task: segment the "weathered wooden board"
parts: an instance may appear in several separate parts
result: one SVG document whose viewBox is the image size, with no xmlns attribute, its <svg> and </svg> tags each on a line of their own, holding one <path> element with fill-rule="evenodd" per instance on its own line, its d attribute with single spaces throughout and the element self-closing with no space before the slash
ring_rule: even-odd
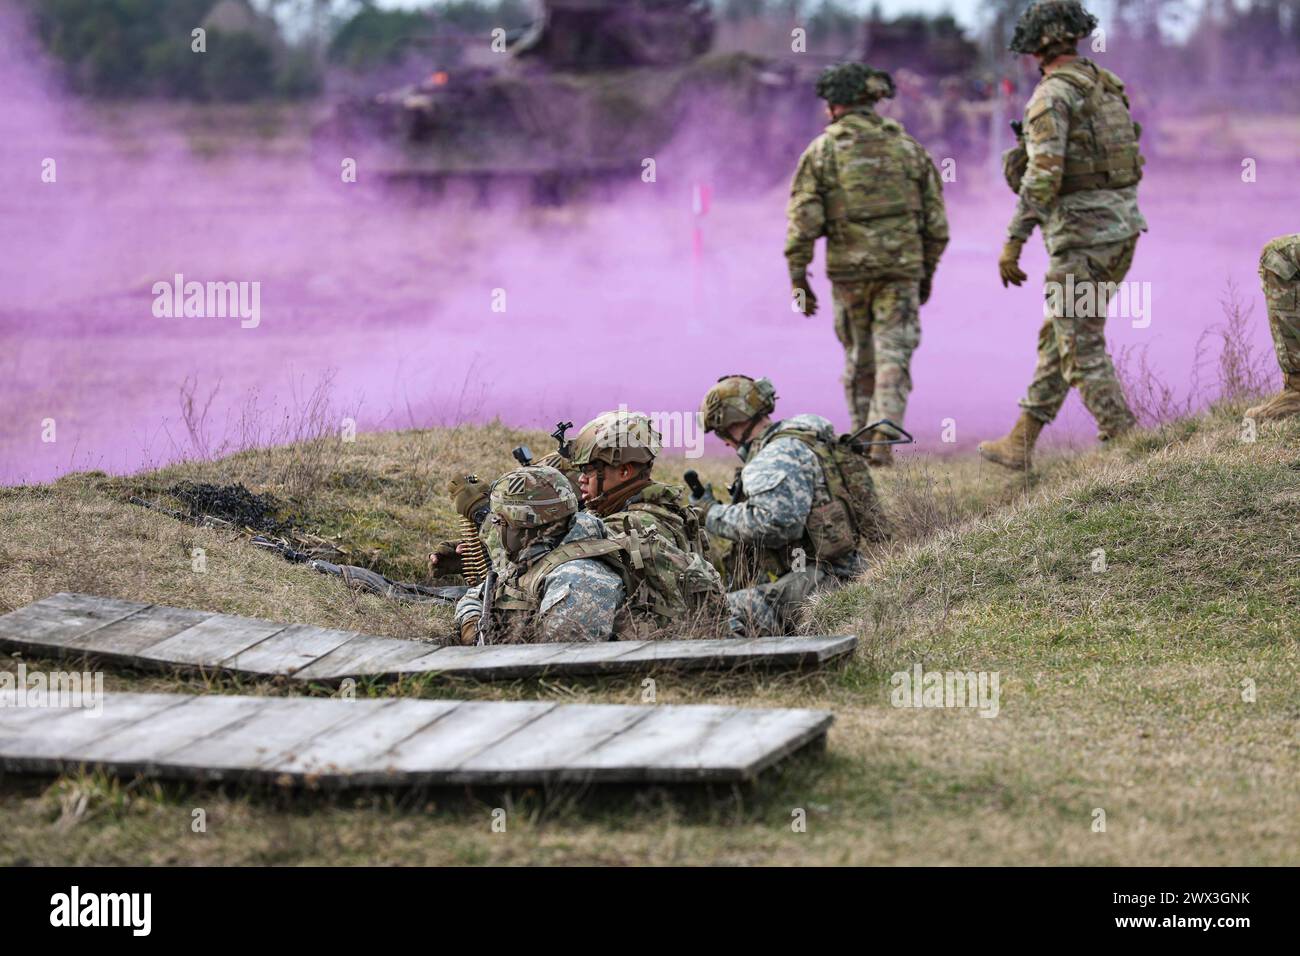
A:
<svg viewBox="0 0 1300 956">
<path fill-rule="evenodd" d="M 59 593 L 0 617 L 0 639 L 16 638 L 29 647 L 47 649 L 59 649 L 89 633 L 145 609 L 148 605 L 107 598 L 92 598 L 87 595 Z"/>
<path fill-rule="evenodd" d="M 86 768 L 123 776 L 143 775 L 170 779 L 305 784 L 324 787 L 395 787 L 490 784 L 734 782 L 751 781 L 763 770 L 802 747 L 823 740 L 833 718 L 827 711 L 728 708 L 705 706 L 635 706 L 558 704 L 546 702 L 475 702 L 399 699 L 273 698 L 224 695 L 105 694 L 98 718 L 78 709 L 0 707 L 0 766 L 5 772 L 51 774 Z"/>
<path fill-rule="evenodd" d="M 403 675 L 430 673 L 495 680 L 551 676 L 634 673 L 656 670 L 755 667 L 814 667 L 851 653 L 857 642 L 853 636 L 782 637 L 751 639 L 525 644 L 479 647 L 439 646 L 298 624 L 286 625 L 263 620 L 63 593 L 0 617 L 0 647 L 56 656 L 88 657 L 145 666 L 285 677 L 298 681 L 334 684 L 345 678 L 392 679 Z"/>
</svg>

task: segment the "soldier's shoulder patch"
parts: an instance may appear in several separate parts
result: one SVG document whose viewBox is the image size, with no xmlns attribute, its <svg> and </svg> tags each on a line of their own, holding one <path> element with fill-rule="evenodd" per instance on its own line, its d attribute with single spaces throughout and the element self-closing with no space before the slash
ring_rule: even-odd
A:
<svg viewBox="0 0 1300 956">
<path fill-rule="evenodd" d="M 1026 112 L 1026 121 L 1025 126 L 1027 137 L 1030 141 L 1042 142 L 1054 138 L 1057 134 L 1057 117 L 1053 103 L 1049 100 L 1031 101 L 1030 107 Z"/>
<path fill-rule="evenodd" d="M 1037 116 L 1052 109 L 1055 99 L 1040 85 L 1034 92 L 1027 104 L 1025 110 L 1025 119 L 1027 123 Z"/>
</svg>

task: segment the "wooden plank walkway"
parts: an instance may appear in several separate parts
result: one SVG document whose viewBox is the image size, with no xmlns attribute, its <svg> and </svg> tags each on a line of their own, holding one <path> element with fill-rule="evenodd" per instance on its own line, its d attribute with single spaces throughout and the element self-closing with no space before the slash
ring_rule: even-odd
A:
<svg viewBox="0 0 1300 956">
<path fill-rule="evenodd" d="M 749 667 L 782 668 L 813 668 L 850 654 L 857 644 L 854 636 L 782 637 L 751 639 L 585 643 L 518 644 L 481 647 L 437 646 L 408 640 L 118 600 L 82 594 L 60 593 L 0 617 L 0 647 L 35 655 L 81 658 L 159 669 L 279 677 L 331 685 L 349 677 L 391 679 L 404 675 L 432 673 L 490 680 L 681 670 Z"/>
<path fill-rule="evenodd" d="M 502 784 L 745 782 L 800 748 L 823 741 L 833 717 L 823 710 L 745 709 L 714 706 L 636 706 L 397 699 L 341 699 L 120 693 L 104 695 L 99 717 L 77 708 L 14 707 L 11 700 L 0 701 L 0 770 L 11 773 L 58 774 L 86 767 L 119 776 L 332 787 L 398 787 Z"/>
</svg>

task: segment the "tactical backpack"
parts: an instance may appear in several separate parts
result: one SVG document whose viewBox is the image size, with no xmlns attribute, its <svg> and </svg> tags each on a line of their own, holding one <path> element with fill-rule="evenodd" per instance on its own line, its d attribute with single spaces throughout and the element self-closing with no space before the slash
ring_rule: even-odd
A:
<svg viewBox="0 0 1300 956">
<path fill-rule="evenodd" d="M 823 142 L 823 166 L 833 186 L 827 190 L 824 201 L 828 236 L 838 241 L 841 224 L 845 222 L 865 223 L 878 219 L 909 214 L 916 216 L 922 211 L 920 190 L 910 174 L 903 139 L 905 132 L 902 125 L 883 117 L 879 127 L 862 127 L 857 124 L 831 123 Z M 840 153 L 846 154 L 843 162 Z"/>
<path fill-rule="evenodd" d="M 1075 61 L 1053 71 L 1049 76 L 1068 82 L 1082 92 L 1086 99 L 1079 113 L 1072 117 L 1067 141 L 1064 172 L 1060 190 L 1061 195 L 1087 190 L 1124 188 L 1135 185 L 1141 180 L 1144 161 L 1139 148 L 1140 126 L 1133 121 L 1123 83 L 1115 74 L 1088 61 Z M 1027 118 L 1031 123 L 1040 113 Z"/>
<path fill-rule="evenodd" d="M 709 553 L 708 540 L 697 514 L 693 509 L 682 507 L 680 503 L 681 489 L 661 484 L 652 484 L 622 506 L 622 511 L 644 512 L 652 516 L 665 531 L 671 534 L 673 542 L 677 547 L 689 554 L 701 554 L 707 560 Z"/>
<path fill-rule="evenodd" d="M 861 543 L 871 544 L 889 540 L 889 529 L 877 496 L 868 461 L 869 445 L 851 440 L 849 435 L 842 435 L 832 441 L 826 441 L 819 432 L 809 429 L 789 428 L 776 433 L 770 440 L 788 437 L 800 441 L 812 450 L 817 457 L 830 494 L 830 501 L 811 509 L 805 525 L 805 536 L 811 555 L 820 561 L 831 561 L 850 553 Z"/>
</svg>

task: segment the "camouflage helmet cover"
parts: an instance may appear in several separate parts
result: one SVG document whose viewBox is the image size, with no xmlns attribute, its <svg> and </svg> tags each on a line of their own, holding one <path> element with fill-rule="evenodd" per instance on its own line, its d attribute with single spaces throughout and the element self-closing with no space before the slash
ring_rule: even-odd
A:
<svg viewBox="0 0 1300 956">
<path fill-rule="evenodd" d="M 738 424 L 745 423 L 774 411 L 777 398 L 773 384 L 766 378 L 753 379 L 744 375 L 728 375 L 721 378 L 706 394 L 701 405 L 700 413 L 705 431 L 712 432 Z"/>
<path fill-rule="evenodd" d="M 570 517 L 578 511 L 578 500 L 569 482 L 561 472 L 552 467 L 533 465 L 515 469 L 502 475 L 491 484 L 490 510 L 507 525 L 520 530 L 539 528 Z"/>
<path fill-rule="evenodd" d="M 580 467 L 596 462 L 617 466 L 627 463 L 638 464 L 651 464 L 662 450 L 662 439 L 649 417 L 641 413 L 620 410 L 605 412 L 583 426 L 573 443 L 571 463 Z"/>
<path fill-rule="evenodd" d="M 1064 50 L 1074 49 L 1079 39 L 1090 35 L 1098 24 L 1097 18 L 1085 10 L 1079 0 L 1039 0 L 1023 12 L 1016 25 L 1009 47 L 1010 51 L 1026 54 L 1042 53 L 1055 47 Z"/>
<path fill-rule="evenodd" d="M 851 105 L 894 97 L 896 90 L 894 81 L 889 73 L 871 68 L 864 64 L 852 62 L 839 64 L 826 68 L 819 76 L 816 82 L 816 95 L 830 104 L 841 105 Z"/>
</svg>

